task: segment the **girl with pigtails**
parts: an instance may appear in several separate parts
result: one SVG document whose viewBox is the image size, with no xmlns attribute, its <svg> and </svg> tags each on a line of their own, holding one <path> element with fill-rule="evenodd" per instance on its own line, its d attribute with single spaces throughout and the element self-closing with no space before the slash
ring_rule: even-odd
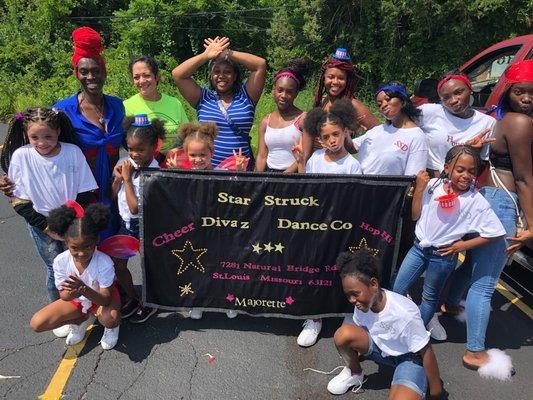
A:
<svg viewBox="0 0 533 400">
<path fill-rule="evenodd" d="M 10 122 L 7 134 L 0 158 L 2 168 L 8 175 L 9 179 L 14 185 L 9 199 L 16 212 L 26 220 L 30 234 L 46 267 L 46 282 L 48 297 L 51 302 L 60 298 L 54 283 L 53 259 L 64 250 L 64 243 L 48 228 L 47 217 L 51 210 L 71 199 L 85 205 L 94 199 L 93 191 L 97 189 L 97 184 L 82 152 L 78 146 L 75 133 L 68 117 L 63 112 L 48 108 L 36 107 L 15 115 Z"/>
<path fill-rule="evenodd" d="M 423 170 L 417 174 L 416 185 L 412 203 L 412 218 L 416 223 L 414 243 L 401 264 L 394 283 L 393 291 L 405 295 L 411 286 L 425 273 L 420 312 L 424 324 L 429 331 L 441 328 L 435 313 L 441 292 L 448 278 L 454 270 L 457 264 L 458 253 L 482 246 L 502 238 L 505 233 L 505 229 L 488 202 L 475 188 L 475 180 L 478 175 L 482 162 L 478 151 L 469 145 L 459 145 L 451 148 L 445 156 L 444 169 L 439 178 L 430 179 L 429 173 Z M 477 234 L 473 237 L 465 235 Z"/>
<path fill-rule="evenodd" d="M 56 256 L 53 262 L 56 286 L 59 291 L 60 298 L 35 313 L 30 322 L 31 328 L 38 333 L 67 326 L 66 345 L 74 345 L 82 341 L 88 328 L 97 317 L 104 330 L 100 344 L 105 351 L 114 347 L 118 341 L 120 318 L 120 295 L 116 286 L 113 262 L 110 257 L 95 248 L 100 234 L 106 227 L 111 217 L 109 208 L 99 203 L 89 205 L 85 210 L 74 207 L 68 203 L 50 211 L 48 219 L 49 229 L 64 240 L 67 250 Z"/>
</svg>

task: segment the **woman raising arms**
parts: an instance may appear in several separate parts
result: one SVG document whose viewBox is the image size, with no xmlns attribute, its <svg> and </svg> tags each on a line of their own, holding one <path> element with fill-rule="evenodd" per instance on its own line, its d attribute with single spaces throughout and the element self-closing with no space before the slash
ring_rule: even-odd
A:
<svg viewBox="0 0 533 400">
<path fill-rule="evenodd" d="M 264 87 L 266 67 L 266 62 L 263 58 L 247 53 L 229 50 L 230 42 L 227 37 L 205 38 L 204 52 L 185 61 L 175 68 L 172 72 L 173 79 L 180 92 L 190 105 L 196 109 L 199 122 L 213 122 L 217 125 L 219 132 L 215 140 L 215 149 L 213 157 L 213 165 L 217 165 L 225 159 L 241 148 L 243 156 L 251 157 L 250 138 L 249 134 L 252 127 L 256 105 L 260 98 Z M 191 78 L 198 69 L 208 62 L 210 88 L 201 87 Z M 250 74 L 244 85 L 241 81 L 240 65 L 249 70 Z M 249 169 L 253 167 L 253 163 L 249 163 Z"/>
</svg>

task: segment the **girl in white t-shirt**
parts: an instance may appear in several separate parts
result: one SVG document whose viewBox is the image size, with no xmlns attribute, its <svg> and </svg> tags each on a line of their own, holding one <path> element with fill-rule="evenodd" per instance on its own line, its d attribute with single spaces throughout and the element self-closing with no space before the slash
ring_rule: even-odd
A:
<svg viewBox="0 0 533 400">
<path fill-rule="evenodd" d="M 46 283 L 49 302 L 59 299 L 59 295 L 54 283 L 53 261 L 56 256 L 65 250 L 63 243 L 50 235 L 46 218 L 51 210 L 63 204 L 68 200 L 76 200 L 84 206 L 94 199 L 93 191 L 97 188 L 97 184 L 83 154 L 79 147 L 75 132 L 67 115 L 62 112 L 47 108 L 37 107 L 15 115 L 10 122 L 7 134 L 0 158 L 2 167 L 15 187 L 9 200 L 18 214 L 25 218 L 30 234 L 45 265 L 47 274 Z"/>
<path fill-rule="evenodd" d="M 74 345 L 83 340 L 87 327 L 92 324 L 97 316 L 99 321 L 104 327 L 104 333 L 100 342 L 103 349 L 107 350 L 113 348 L 117 342 L 119 333 L 120 315 L 120 296 L 114 283 L 115 277 L 113 262 L 110 257 L 96 249 L 99 233 L 105 229 L 111 217 L 108 207 L 98 203 L 89 205 L 84 211 L 64 205 L 51 211 L 48 218 L 48 229 L 63 240 L 68 250 L 58 255 L 54 260 L 55 283 L 61 297 L 35 313 L 30 322 L 31 327 L 36 333 L 51 330 L 64 326 L 70 327 L 66 340 L 66 345 Z"/>
<path fill-rule="evenodd" d="M 305 88 L 306 81 L 305 77 L 309 68 L 307 59 L 298 58 L 288 62 L 288 66 L 275 74 L 272 95 L 276 106 L 276 110 L 264 117 L 261 121 L 258 132 L 258 151 L 255 168 L 259 172 L 297 172 L 297 164 L 292 152 L 293 145 L 302 137 L 301 126 L 305 113 L 293 104 L 295 100 L 301 90 Z"/>
<path fill-rule="evenodd" d="M 356 112 L 349 100 L 343 99 L 335 101 L 327 112 L 318 107 L 314 108 L 307 113 L 304 122 L 304 130 L 314 137 L 318 138 L 323 147 L 312 154 L 304 165 L 303 151 L 301 141 L 293 146 L 293 152 L 298 164 L 298 172 L 303 173 L 341 174 L 361 174 L 362 170 L 360 164 L 354 157 L 350 155 L 345 146 L 345 140 L 349 137 L 349 133 L 356 130 L 357 118 Z"/>
<path fill-rule="evenodd" d="M 358 153 L 357 159 L 361 165 L 363 174 L 384 175 L 415 175 L 421 170 L 426 168 L 428 153 L 428 147 L 426 137 L 423 131 L 416 125 L 415 120 L 420 114 L 420 110 L 413 105 L 404 85 L 398 82 L 392 82 L 380 87 L 376 92 L 376 101 L 379 111 L 386 119 L 386 123 L 372 128 L 362 135 L 353 139 L 354 146 Z"/>
<path fill-rule="evenodd" d="M 118 207 L 121 218 L 121 226 L 118 233 L 139 238 L 139 217 L 138 213 L 139 205 L 140 167 L 159 168 L 159 165 L 155 158 L 157 145 L 159 140 L 164 140 L 166 131 L 164 126 L 164 122 L 156 118 L 149 120 L 145 113 L 133 116 L 126 117 L 123 124 L 128 151 L 128 157 L 118 162 L 114 169 L 114 178 L 112 184 L 113 196 L 117 198 Z M 145 321 L 156 312 L 155 308 L 146 307 L 141 305 L 139 298 L 134 288 L 131 274 L 127 267 L 128 260 L 116 258 L 114 262 L 118 282 L 124 290 L 128 298 L 121 310 L 122 319 L 132 316 L 131 322 L 140 323 Z"/>
<path fill-rule="evenodd" d="M 415 232 L 415 242 L 402 262 L 394 284 L 393 291 L 405 295 L 408 290 L 425 271 L 425 276 L 420 309 L 423 322 L 429 330 L 438 330 L 439 334 L 431 334 L 435 339 L 446 340 L 446 335 L 439 323 L 435 312 L 439 297 L 446 281 L 456 266 L 458 253 L 486 244 L 505 235 L 505 229 L 486 200 L 474 187 L 474 181 L 479 172 L 481 161 L 478 151 L 470 146 L 458 145 L 449 150 L 446 155 L 443 173 L 439 179 L 430 179 L 426 170 L 418 173 L 412 205 L 412 219 L 417 221 Z M 477 234 L 474 238 L 464 239 L 466 234 Z"/>
<path fill-rule="evenodd" d="M 381 288 L 379 280 L 379 263 L 375 256 L 367 249 L 361 249 L 354 253 L 341 253 L 336 261 L 345 295 L 354 308 L 353 320 L 346 319 L 344 324 L 335 332 L 334 341 L 337 348 L 346 365 L 339 374 L 329 382 L 327 388 L 330 393 L 339 395 L 348 391 L 350 387 L 363 384 L 363 374 L 358 356 L 395 368 L 388 400 L 424 399 L 427 391 L 431 399 L 440 398 L 443 391 L 436 358 L 429 342 L 429 333 L 425 328 L 416 305 L 409 299 L 396 293 Z"/>
<path fill-rule="evenodd" d="M 349 132 L 357 130 L 355 126 L 357 119 L 356 112 L 349 100 L 341 99 L 335 101 L 327 112 L 318 107 L 313 109 L 308 112 L 304 121 L 304 129 L 313 137 L 317 137 L 324 148 L 315 151 L 304 166 L 302 141 L 294 145 L 293 152 L 298 164 L 298 172 L 303 173 L 342 174 L 363 174 L 359 162 L 345 149 L 345 141 L 349 136 Z M 322 327 L 322 319 L 306 319 L 303 328 L 297 339 L 298 346 L 309 347 L 315 344 Z"/>
</svg>

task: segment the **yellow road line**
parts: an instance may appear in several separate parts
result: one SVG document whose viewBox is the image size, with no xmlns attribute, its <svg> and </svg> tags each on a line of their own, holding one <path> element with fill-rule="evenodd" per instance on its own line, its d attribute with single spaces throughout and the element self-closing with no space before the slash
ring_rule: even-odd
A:
<svg viewBox="0 0 533 400">
<path fill-rule="evenodd" d="M 497 284 L 496 289 L 514 305 L 522 311 L 531 319 L 533 319 L 533 310 L 527 305 L 518 297 L 513 293 L 511 292 L 510 287 L 506 284 L 501 281 Z"/>
<path fill-rule="evenodd" d="M 43 394 L 38 397 L 39 400 L 60 400 L 64 389 L 77 361 L 78 356 L 84 348 L 87 339 L 92 331 L 94 325 L 92 325 L 88 328 L 88 332 L 83 340 L 79 343 L 73 346 L 68 347 L 61 361 L 48 386 Z"/>
</svg>

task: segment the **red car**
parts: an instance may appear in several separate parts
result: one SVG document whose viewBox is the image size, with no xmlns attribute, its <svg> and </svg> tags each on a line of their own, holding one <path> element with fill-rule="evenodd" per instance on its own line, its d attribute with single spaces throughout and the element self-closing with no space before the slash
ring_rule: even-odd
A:
<svg viewBox="0 0 533 400">
<path fill-rule="evenodd" d="M 472 58 L 462 65 L 459 69 L 468 75 L 472 84 L 474 91 L 474 102 L 473 106 L 482 111 L 488 111 L 492 106 L 496 105 L 505 88 L 505 80 L 500 78 L 507 67 L 515 62 L 533 58 L 533 34 L 530 34 L 503 41 L 489 47 Z M 418 105 L 429 102 L 434 102 L 438 101 L 438 97 L 436 93 L 437 79 L 425 79 L 416 83 L 414 91 L 415 95 L 413 101 Z"/>
</svg>

